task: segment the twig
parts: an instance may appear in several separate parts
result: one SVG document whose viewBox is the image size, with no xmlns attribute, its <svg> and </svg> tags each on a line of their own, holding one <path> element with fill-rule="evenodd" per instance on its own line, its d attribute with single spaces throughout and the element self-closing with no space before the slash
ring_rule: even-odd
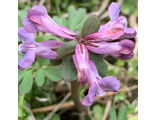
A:
<svg viewBox="0 0 156 120">
<path fill-rule="evenodd" d="M 70 91 L 63 99 L 54 109 L 54 110 L 49 113 L 43 120 L 49 120 L 53 115 L 60 107 L 71 95 Z"/>
<path fill-rule="evenodd" d="M 90 108 L 91 107 L 86 107 L 87 113 L 90 119 L 90 120 L 94 120 L 91 113 Z"/>
<path fill-rule="evenodd" d="M 84 109 L 81 103 L 80 103 L 78 91 L 78 81 L 76 80 L 72 81 L 71 82 L 71 91 L 73 100 L 77 109 L 80 113 L 84 112 Z"/>
<path fill-rule="evenodd" d="M 55 108 L 58 104 L 54 105 L 46 106 L 44 107 L 31 109 L 32 113 L 36 113 L 43 112 L 51 111 L 51 110 L 55 109 Z M 135 86 L 128 87 L 128 90 L 124 88 L 125 89 L 119 89 L 118 92 L 114 93 L 116 92 L 107 92 L 103 97 L 103 98 L 114 95 L 115 94 L 122 92 L 128 92 L 129 90 L 132 91 L 138 88 L 138 85 L 133 85 Z M 73 107 L 74 106 L 74 102 L 72 101 L 68 102 L 67 102 L 63 104 L 59 107 L 59 109 L 63 109 L 67 107 L 70 108 L 68 107 Z M 96 95 L 95 100 L 102 98 L 97 96 Z M 82 101 L 81 99 L 80 101 Z"/>
<path fill-rule="evenodd" d="M 107 120 L 106 119 L 109 113 L 110 108 L 112 101 L 112 96 L 111 96 L 108 101 L 106 105 L 105 112 L 104 113 L 103 120 Z"/>
</svg>

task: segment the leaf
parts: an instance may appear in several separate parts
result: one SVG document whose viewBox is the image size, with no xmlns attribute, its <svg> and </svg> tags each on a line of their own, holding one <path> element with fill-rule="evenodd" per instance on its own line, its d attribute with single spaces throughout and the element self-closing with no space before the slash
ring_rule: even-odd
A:
<svg viewBox="0 0 156 120">
<path fill-rule="evenodd" d="M 22 94 L 26 94 L 28 91 L 29 93 L 29 91 L 31 88 L 33 83 L 33 79 L 31 71 L 28 71 L 25 76 L 21 82 L 19 86 L 19 92 Z"/>
<path fill-rule="evenodd" d="M 49 60 L 50 59 L 47 59 L 39 57 L 38 61 L 40 66 L 44 66 L 50 63 Z"/>
<path fill-rule="evenodd" d="M 63 17 L 61 18 L 62 26 L 67 27 L 68 27 L 67 19 Z"/>
<path fill-rule="evenodd" d="M 49 59 L 50 63 L 53 65 L 58 65 L 62 63 L 62 58 L 61 60 L 57 60 Z"/>
<path fill-rule="evenodd" d="M 27 71 L 22 71 L 18 70 L 18 83 L 23 79 L 26 74 Z"/>
<path fill-rule="evenodd" d="M 83 38 L 88 35 L 93 33 L 98 32 L 99 28 L 100 28 L 100 24 L 101 24 L 100 20 L 97 15 L 90 15 L 86 21 L 85 22 L 82 28 L 81 35 L 82 39 Z"/>
<path fill-rule="evenodd" d="M 86 11 L 87 10 L 83 8 L 79 8 L 77 11 L 76 15 L 73 19 L 71 23 L 69 23 L 70 25 L 71 30 L 75 30 L 75 27 L 83 17 L 85 15 Z"/>
<path fill-rule="evenodd" d="M 57 54 L 58 54 L 56 57 L 56 59 L 62 59 L 70 55 L 76 54 L 75 53 L 75 48 L 78 42 L 77 40 L 73 40 L 71 41 L 66 43 L 57 50 Z"/>
<path fill-rule="evenodd" d="M 133 117 L 130 117 L 126 120 L 138 120 L 138 117 L 136 116 L 131 116 Z"/>
<path fill-rule="evenodd" d="M 115 93 L 114 100 L 115 102 L 124 100 L 125 98 L 125 92 L 121 92 L 116 94 Z"/>
<path fill-rule="evenodd" d="M 43 70 L 44 69 L 41 68 L 37 69 L 37 70 L 35 74 L 35 82 L 36 80 L 37 85 L 41 87 L 44 83 L 45 79 Z"/>
<path fill-rule="evenodd" d="M 51 120 L 61 120 L 61 118 L 58 114 L 54 113 L 52 117 L 52 118 L 49 119 Z"/>
<path fill-rule="evenodd" d="M 134 11 L 136 7 L 136 0 L 126 0 L 126 2 L 125 0 L 121 6 L 121 13 L 123 14 L 130 15 L 133 11 L 134 13 Z"/>
<path fill-rule="evenodd" d="M 110 112 L 110 114 L 111 120 L 117 120 L 116 117 L 116 111 L 114 107 L 111 107 Z"/>
<path fill-rule="evenodd" d="M 36 42 L 39 42 L 49 40 L 55 39 L 54 36 L 46 35 L 42 36 L 37 36 L 35 39 Z"/>
<path fill-rule="evenodd" d="M 95 61 L 95 64 L 97 68 L 99 74 L 102 78 L 107 76 L 108 70 L 107 66 L 104 61 L 100 62 Z"/>
<path fill-rule="evenodd" d="M 98 72 L 101 77 L 106 77 L 108 72 L 108 70 L 107 66 L 103 60 L 103 55 L 101 54 L 97 54 L 89 51 L 89 58 L 94 61 L 97 68 Z"/>
<path fill-rule="evenodd" d="M 103 55 L 101 54 L 97 54 L 90 51 L 89 52 L 89 58 L 95 62 L 96 60 L 98 62 L 103 61 Z"/>
<path fill-rule="evenodd" d="M 62 23 L 59 17 L 57 16 L 53 16 L 52 18 L 57 24 L 62 25 Z"/>
<path fill-rule="evenodd" d="M 61 72 L 63 77 L 66 81 L 72 81 L 77 79 L 77 71 L 73 61 L 72 56 L 67 56 L 69 57 L 64 58 L 62 64 L 62 68 Z"/>
<path fill-rule="evenodd" d="M 93 118 L 96 120 L 102 120 L 104 111 L 105 111 L 105 107 L 103 106 L 101 106 L 97 104 L 93 106 Z"/>
<path fill-rule="evenodd" d="M 128 114 L 133 114 L 135 110 L 136 106 L 134 104 L 130 104 L 130 106 L 129 104 L 127 110 Z"/>
<path fill-rule="evenodd" d="M 43 69 L 44 71 L 44 72 L 49 79 L 53 81 L 58 81 L 62 79 L 62 77 L 60 69 L 56 68 L 58 67 L 49 66 Z"/>
<path fill-rule="evenodd" d="M 89 16 L 85 17 L 77 26 L 76 24 L 75 30 L 80 29 L 78 28 L 82 28 L 82 27 L 87 19 L 88 19 Z"/>
<path fill-rule="evenodd" d="M 69 29 L 72 30 L 72 23 L 74 19 L 75 11 L 75 7 L 72 5 L 71 4 L 68 8 L 68 17 Z"/>
<path fill-rule="evenodd" d="M 118 120 L 126 120 L 127 116 L 127 107 L 124 105 L 122 105 L 119 109 L 118 116 Z"/>
</svg>

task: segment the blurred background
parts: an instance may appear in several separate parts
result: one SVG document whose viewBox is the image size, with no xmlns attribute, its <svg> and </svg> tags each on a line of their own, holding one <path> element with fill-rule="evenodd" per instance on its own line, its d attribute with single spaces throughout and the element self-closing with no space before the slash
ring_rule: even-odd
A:
<svg viewBox="0 0 156 120">
<path fill-rule="evenodd" d="M 121 60 L 114 57 L 108 55 L 104 55 L 104 60 L 108 67 L 108 75 L 115 76 L 119 79 L 121 83 L 120 88 L 117 93 L 107 92 L 105 96 L 101 97 L 102 98 L 96 96 L 93 106 L 87 107 L 86 106 L 87 114 L 83 115 L 79 114 L 76 109 L 72 100 L 70 92 L 70 83 L 62 79 L 60 68 L 62 66 L 47 59 L 37 57 L 34 63 L 28 68 L 23 71 L 18 71 L 18 84 L 19 88 L 18 95 L 18 119 L 21 120 L 72 120 L 138 120 L 138 35 L 131 41 L 134 41 L 136 45 L 134 49 L 134 57 L 129 60 Z M 87 18 L 91 14 L 97 14 L 101 20 L 101 24 L 104 24 L 110 20 L 108 13 L 108 8 L 111 2 L 117 2 L 121 7 L 120 15 L 123 15 L 127 18 L 128 24 L 127 26 L 132 28 L 138 30 L 138 0 L 18 0 L 18 28 L 23 27 L 22 22 L 23 18 L 27 17 L 27 9 L 29 9 L 34 5 L 38 5 L 40 4 L 45 6 L 48 12 L 48 15 L 52 17 L 57 23 L 66 27 L 72 30 L 80 29 Z M 47 33 L 37 32 L 35 35 L 35 41 L 39 42 L 46 40 L 54 40 L 63 41 L 63 38 Z M 84 85 L 78 89 L 80 99 L 82 100 L 88 92 L 88 86 Z M 18 53 L 18 61 L 24 56 Z M 22 43 L 18 37 L 18 44 Z M 40 72 L 42 68 L 44 72 Z M 74 17 L 70 16 L 73 15 Z M 29 81 L 32 80 L 33 82 Z"/>
</svg>

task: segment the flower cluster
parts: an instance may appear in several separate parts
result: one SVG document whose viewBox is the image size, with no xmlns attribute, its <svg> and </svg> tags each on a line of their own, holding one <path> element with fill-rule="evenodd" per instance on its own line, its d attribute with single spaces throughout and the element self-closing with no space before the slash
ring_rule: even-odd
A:
<svg viewBox="0 0 156 120">
<path fill-rule="evenodd" d="M 76 32 L 72 31 L 67 28 L 57 24 L 49 15 L 48 17 L 47 11 L 45 7 L 41 5 L 34 5 L 31 9 L 27 10 L 28 14 L 27 17 L 24 18 L 22 23 L 24 27 L 19 28 L 18 33 L 19 38 L 23 42 L 19 46 L 19 52 L 25 56 L 18 62 L 18 67 L 21 71 L 29 67 L 35 60 L 35 56 L 50 59 L 56 59 L 57 53 L 57 49 L 61 47 L 64 43 L 59 41 L 51 40 L 44 41 L 40 42 L 34 42 L 34 33 L 38 31 L 49 33 L 51 33 L 68 39 L 75 40 L 75 38 L 78 42 L 75 48 L 75 55 L 72 55 L 75 66 L 77 70 L 77 77 L 80 83 L 80 87 L 87 83 L 89 87 L 88 95 L 83 99 L 82 104 L 86 106 L 89 106 L 93 104 L 95 95 L 100 96 L 105 95 L 106 91 L 111 91 L 116 92 L 120 87 L 120 82 L 117 78 L 113 76 L 109 76 L 102 78 L 99 74 L 96 67 L 95 63 L 89 57 L 89 51 L 99 54 L 105 54 L 114 56 L 124 60 L 131 59 L 133 56 L 133 50 L 135 46 L 134 42 L 128 39 L 124 39 L 119 42 L 111 42 L 118 39 L 127 38 L 133 38 L 136 36 L 136 32 L 134 29 L 126 27 L 127 21 L 124 16 L 119 16 L 120 7 L 117 3 L 113 2 L 109 7 L 108 12 L 111 20 L 105 24 L 100 26 L 98 32 L 93 33 L 85 36 L 85 37 L 76 38 Z"/>
</svg>

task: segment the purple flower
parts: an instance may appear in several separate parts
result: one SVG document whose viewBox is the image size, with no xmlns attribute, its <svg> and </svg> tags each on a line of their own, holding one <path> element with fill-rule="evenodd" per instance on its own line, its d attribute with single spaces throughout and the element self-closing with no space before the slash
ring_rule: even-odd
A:
<svg viewBox="0 0 156 120">
<path fill-rule="evenodd" d="M 87 35 L 85 38 L 86 41 L 95 42 L 106 41 L 104 42 L 109 41 L 110 41 L 118 39 L 124 35 L 124 26 L 121 24 L 116 24 L 114 25 L 110 28 L 105 29 L 102 31 L 97 32 L 92 34 Z"/>
<path fill-rule="evenodd" d="M 63 26 L 59 25 L 49 16 L 45 7 L 41 5 L 34 5 L 32 8 L 27 10 L 28 14 L 27 17 L 24 18 L 22 23 L 25 29 L 29 32 L 33 33 L 38 31 L 50 33 L 66 38 L 71 39 L 75 39 L 72 35 L 76 35 L 76 33 Z"/>
<path fill-rule="evenodd" d="M 22 26 L 18 31 L 18 35 L 22 42 L 19 46 L 19 52 L 22 54 L 24 54 L 24 56 L 18 63 L 18 67 L 20 70 L 24 70 L 24 69 L 29 67 L 35 60 L 35 57 L 40 57 L 50 59 L 55 59 L 57 55 L 56 50 L 58 50 L 56 49 L 60 47 L 65 43 L 59 42 L 61 41 L 50 40 L 39 42 L 35 42 L 34 39 L 34 33 L 30 33 L 26 31 Z"/>
<path fill-rule="evenodd" d="M 80 43 L 76 45 L 75 52 L 75 59 L 77 64 L 76 65 L 78 74 L 77 75 L 78 79 L 80 82 L 80 86 L 81 86 L 87 82 L 88 80 L 88 73 L 89 63 L 88 65 L 89 59 L 89 54 L 87 49 L 85 45 L 81 43 Z"/>
<path fill-rule="evenodd" d="M 131 59 L 133 56 L 134 55 L 133 50 L 135 46 L 134 42 L 130 41 L 132 40 L 125 39 L 119 42 L 110 43 L 104 42 L 93 43 L 86 45 L 87 49 L 95 53 L 100 54 L 105 54 L 114 56 L 124 60 Z"/>
<path fill-rule="evenodd" d="M 131 28 L 126 27 L 127 23 L 127 21 L 125 17 L 123 16 L 119 16 L 120 8 L 120 7 L 117 3 L 113 2 L 112 2 L 108 9 L 108 12 L 111 20 L 105 24 L 100 26 L 99 32 L 105 30 L 105 29 L 113 27 L 115 24 L 122 24 L 124 27 L 124 36 L 128 38 L 135 38 L 136 34 L 137 34 L 135 30 Z"/>
<path fill-rule="evenodd" d="M 88 75 L 89 79 L 88 79 L 87 83 L 89 87 L 88 95 L 84 97 L 83 101 L 82 99 L 82 104 L 86 106 L 88 106 L 92 105 L 94 101 L 95 95 L 102 97 L 104 94 L 105 96 L 106 91 L 108 91 L 117 92 L 117 91 L 120 87 L 120 82 L 117 78 L 113 76 L 109 76 L 102 78 L 99 74 L 96 67 L 95 63 L 91 60 L 89 60 L 89 68 Z M 77 67 L 78 63 L 76 59 L 76 55 L 73 55 L 73 60 L 76 67 L 78 69 Z"/>
</svg>

